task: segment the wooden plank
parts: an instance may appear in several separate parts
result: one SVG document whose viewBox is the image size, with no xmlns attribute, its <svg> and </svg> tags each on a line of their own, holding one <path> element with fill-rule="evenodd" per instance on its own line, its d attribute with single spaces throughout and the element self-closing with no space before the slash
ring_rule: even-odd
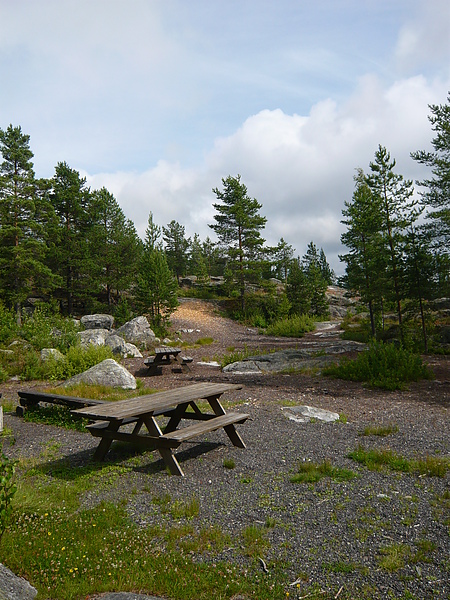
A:
<svg viewBox="0 0 450 600">
<path fill-rule="evenodd" d="M 193 425 L 167 433 L 162 436 L 165 439 L 175 440 L 180 443 L 202 434 L 210 432 L 237 423 L 243 423 L 249 416 L 248 414 L 236 413 L 227 413 L 227 414 L 204 421 L 199 422 Z"/>
<path fill-rule="evenodd" d="M 61 405 L 65 405 L 72 408 L 79 407 L 94 406 L 106 403 L 102 400 L 96 400 L 85 398 L 75 397 L 28 390 L 20 390 L 18 393 L 20 399 L 20 403 L 22 406 L 26 406 L 30 404 L 36 404 L 42 401 L 43 402 L 51 403 Z"/>
<path fill-rule="evenodd" d="M 237 384 L 207 383 L 198 383 L 183 387 L 125 400 L 73 410 L 73 413 L 90 418 L 94 420 L 102 420 L 123 419 L 141 415 L 176 406 L 181 403 L 191 402 L 200 399 L 216 398 L 228 391 L 241 389 L 243 387 Z"/>
</svg>

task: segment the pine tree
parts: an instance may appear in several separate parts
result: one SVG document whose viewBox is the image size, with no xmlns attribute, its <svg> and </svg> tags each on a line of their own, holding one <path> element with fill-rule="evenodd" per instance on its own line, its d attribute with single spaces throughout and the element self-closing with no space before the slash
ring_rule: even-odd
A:
<svg viewBox="0 0 450 600">
<path fill-rule="evenodd" d="M 150 212 L 149 225 L 146 231 L 146 237 L 139 268 L 135 295 L 138 306 L 144 311 L 148 311 L 152 325 L 158 329 L 165 326 L 170 315 L 178 305 L 177 294 L 178 287 L 174 275 L 168 265 L 164 251 L 154 243 L 154 235 L 152 214 Z"/>
<path fill-rule="evenodd" d="M 96 278 L 100 284 L 106 291 L 108 308 L 111 308 L 113 291 L 118 300 L 122 292 L 129 290 L 136 274 L 140 251 L 140 242 L 133 223 L 126 218 L 116 199 L 106 188 L 92 192 L 89 210 L 91 216 L 90 245 L 90 254 L 96 256 Z"/>
<path fill-rule="evenodd" d="M 68 313 L 73 314 L 75 302 L 80 303 L 84 310 L 92 296 L 98 293 L 98 283 L 95 277 L 96 267 L 96 257 L 89 252 L 90 231 L 92 227 L 89 208 L 90 200 L 90 192 L 86 184 L 86 179 L 81 177 L 77 170 L 72 169 L 64 162 L 59 162 L 55 169 L 55 174 L 51 182 L 52 186 L 50 197 L 54 210 L 58 218 L 58 222 L 53 228 L 52 235 L 54 242 L 50 257 L 52 269 L 60 275 L 63 282 L 59 292 L 66 300 Z"/>
<path fill-rule="evenodd" d="M 373 195 L 378 197 L 381 213 L 381 229 L 385 242 L 385 246 L 388 259 L 388 283 L 392 282 L 393 292 L 401 335 L 403 338 L 402 327 L 402 314 L 401 301 L 404 293 L 401 286 L 402 279 L 401 268 L 401 261 L 403 236 L 407 228 L 411 226 L 419 216 L 420 212 L 417 208 L 417 201 L 411 199 L 413 194 L 413 186 L 412 181 L 404 180 L 403 176 L 394 172 L 396 162 L 394 158 L 391 162 L 390 153 L 383 147 L 379 145 L 374 162 L 370 163 L 371 172 L 366 179 Z M 385 295 L 389 296 L 390 286 L 385 289 Z"/>
<path fill-rule="evenodd" d="M 359 293 L 363 302 L 368 305 L 369 311 L 372 335 L 376 336 L 375 304 L 380 298 L 380 278 L 385 269 L 380 260 L 383 256 L 381 250 L 382 246 L 381 229 L 382 225 L 380 199 L 378 195 L 373 195 L 368 185 L 363 171 L 359 169 L 355 178 L 355 188 L 351 202 L 346 202 L 342 213 L 345 218 L 341 222 L 347 226 L 347 231 L 341 235 L 341 241 L 350 251 L 338 257 L 346 263 L 346 270 L 345 283 L 351 289 Z"/>
<path fill-rule="evenodd" d="M 179 281 L 182 276 L 186 275 L 186 270 L 188 262 L 188 250 L 190 242 L 189 240 L 185 238 L 185 228 L 173 219 L 167 227 L 163 227 L 163 239 L 165 243 L 165 251 L 168 265 L 174 273 Z"/>
<path fill-rule="evenodd" d="M 0 166 L 0 295 L 7 305 L 15 308 L 20 322 L 22 302 L 32 293 L 44 293 L 50 291 L 56 283 L 56 279 L 51 271 L 45 264 L 47 250 L 45 225 L 51 218 L 50 206 L 46 198 L 46 182 L 36 180 L 32 162 L 33 154 L 29 146 L 29 136 L 22 133 L 21 128 L 10 125 L 5 131 L 0 129 L 0 150 L 3 160 Z"/>
<path fill-rule="evenodd" d="M 427 189 L 422 192 L 423 207 L 427 209 L 426 217 L 429 222 L 429 227 L 432 234 L 435 248 L 440 255 L 446 256 L 448 261 L 450 253 L 450 92 L 445 105 L 429 105 L 431 112 L 429 120 L 436 135 L 432 141 L 434 152 L 417 151 L 411 154 L 412 158 L 422 164 L 432 168 L 432 177 L 417 183 Z"/>
<path fill-rule="evenodd" d="M 262 206 L 256 199 L 251 199 L 248 195 L 246 186 L 240 180 L 240 174 L 236 177 L 229 176 L 222 180 L 223 190 L 214 187 L 213 191 L 220 203 L 212 204 L 217 213 L 214 217 L 215 223 L 209 225 L 217 235 L 227 260 L 226 276 L 231 287 L 237 286 L 240 299 L 241 311 L 245 311 L 245 282 L 259 282 L 262 264 L 261 259 L 264 240 L 261 236 L 260 232 L 265 226 L 267 219 L 258 213 Z"/>
</svg>

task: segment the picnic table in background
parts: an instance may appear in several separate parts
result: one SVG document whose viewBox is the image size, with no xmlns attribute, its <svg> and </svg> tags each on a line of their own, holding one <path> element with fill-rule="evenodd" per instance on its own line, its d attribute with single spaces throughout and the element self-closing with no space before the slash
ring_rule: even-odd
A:
<svg viewBox="0 0 450 600">
<path fill-rule="evenodd" d="M 144 364 L 148 367 L 150 375 L 162 374 L 162 367 L 165 365 L 169 365 L 175 362 L 181 371 L 182 363 L 178 363 L 178 356 L 181 352 L 181 348 L 172 347 L 168 347 L 164 346 L 155 348 L 155 355 L 149 357 L 144 360 Z"/>
<path fill-rule="evenodd" d="M 234 425 L 245 422 L 250 415 L 236 412 L 226 412 L 219 400 L 222 394 L 228 391 L 241 389 L 242 385 L 221 383 L 197 383 L 191 385 L 124 400 L 88 406 L 70 411 L 74 414 L 93 420 L 93 424 L 86 426 L 93 436 L 101 438 L 94 455 L 94 460 L 103 461 L 113 440 L 132 443 L 146 449 L 157 449 L 161 455 L 170 472 L 175 475 L 185 476 L 173 452 L 184 442 L 200 435 L 223 428 L 234 446 L 245 449 L 245 445 Z M 198 405 L 199 399 L 207 402 L 213 412 L 203 412 Z M 163 430 L 156 419 L 159 415 L 169 418 Z M 180 423 L 186 420 L 195 420 L 195 424 L 179 428 Z M 133 431 L 123 431 L 121 427 L 134 422 Z M 148 434 L 142 434 L 141 429 L 145 424 Z"/>
</svg>

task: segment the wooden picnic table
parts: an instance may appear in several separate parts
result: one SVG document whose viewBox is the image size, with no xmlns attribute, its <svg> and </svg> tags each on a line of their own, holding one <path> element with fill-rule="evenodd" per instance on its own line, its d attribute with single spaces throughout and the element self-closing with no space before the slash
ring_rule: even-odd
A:
<svg viewBox="0 0 450 600">
<path fill-rule="evenodd" d="M 241 385 L 221 383 L 197 383 L 191 385 L 125 400 L 84 407 L 70 411 L 74 414 L 94 420 L 94 424 L 88 425 L 88 429 L 93 436 L 102 438 L 94 454 L 94 460 L 102 461 L 110 447 L 113 440 L 128 442 L 147 449 L 157 449 L 172 474 L 183 476 L 184 474 L 173 452 L 183 442 L 208 432 L 223 428 L 233 444 L 244 449 L 245 445 L 234 425 L 245 422 L 249 415 L 235 412 L 226 412 L 219 400 L 220 396 L 227 391 L 242 389 Z M 199 400 L 206 400 L 213 412 L 202 412 L 197 404 Z M 162 415 L 169 419 L 163 431 L 155 418 Z M 180 422 L 186 420 L 195 420 L 195 424 L 179 428 Z M 130 423 L 135 423 L 132 432 L 121 430 L 121 427 Z M 149 434 L 140 433 L 144 424 Z"/>
<path fill-rule="evenodd" d="M 181 348 L 163 346 L 155 348 L 155 355 L 149 357 L 144 360 L 144 364 L 149 368 L 149 374 L 160 374 L 162 371 L 162 366 L 171 364 L 173 362 L 178 362 L 178 356 L 181 352 Z"/>
</svg>

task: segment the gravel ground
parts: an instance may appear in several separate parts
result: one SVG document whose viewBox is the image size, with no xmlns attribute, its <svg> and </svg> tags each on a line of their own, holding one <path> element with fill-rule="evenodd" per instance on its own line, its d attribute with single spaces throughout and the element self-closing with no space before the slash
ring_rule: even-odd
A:
<svg viewBox="0 0 450 600">
<path fill-rule="evenodd" d="M 128 361 L 128 369 L 159 389 L 174 387 L 196 381 L 225 381 L 243 384 L 241 390 L 228 393 L 222 399 L 252 417 L 238 428 L 248 448 L 234 448 L 223 431 L 213 432 L 201 441 L 184 444 L 177 455 L 186 477 L 170 477 L 156 452 L 135 456 L 122 446 L 113 446 L 106 461 L 133 467 L 114 488 L 86 493 L 82 507 L 89 508 L 104 500 L 118 501 L 126 497 L 129 517 L 142 526 L 165 523 L 168 528 L 181 522 L 153 499 L 170 495 L 170 504 L 198 499 L 200 513 L 189 522 L 198 530 L 215 525 L 231 535 L 234 543 L 220 554 L 195 556 L 198 561 L 228 560 L 246 568 L 252 559 L 243 552 L 240 534 L 250 525 L 263 526 L 268 543 L 261 551 L 261 573 L 282 562 L 287 584 L 296 582 L 290 597 L 301 597 L 313 584 L 347 598 L 391 598 L 442 599 L 450 597 L 449 478 L 429 477 L 385 471 L 369 471 L 346 456 L 360 444 L 370 448 L 389 448 L 406 457 L 449 456 L 449 360 L 434 359 L 435 380 L 412 385 L 408 391 L 389 393 L 364 389 L 360 384 L 326 379 L 318 375 L 231 376 L 211 367 L 197 366 L 196 361 L 220 356 L 229 348 L 292 345 L 293 340 L 270 340 L 216 315 L 208 303 L 185 302 L 173 318 L 174 330 L 193 329 L 182 337 L 214 337 L 214 344 L 185 352 L 194 357 L 194 366 L 188 374 L 172 374 L 168 368 L 161 377 L 146 378 L 141 361 Z M 44 425 L 30 424 L 9 413 L 4 420 L 14 436 L 15 445 L 4 444 L 4 454 L 16 457 L 40 456 L 42 460 L 82 465 L 88 462 L 97 443 L 90 435 Z M 291 483 L 291 478 L 299 462 L 329 460 L 333 466 L 351 468 L 359 477 L 346 482 L 335 482 L 326 477 L 314 485 Z M 292 404 L 305 404 L 336 412 L 346 417 L 347 423 L 298 423 L 287 419 L 281 408 Z M 365 426 L 395 424 L 399 430 L 386 437 L 360 436 Z M 390 571 L 382 560 L 392 552 L 404 557 L 399 566 Z M 10 383 L 0 388 L 6 399 L 15 402 L 18 384 Z M 58 457 L 45 458 L 45 449 L 56 442 Z M 235 468 L 224 468 L 224 460 L 233 461 Z"/>
</svg>

